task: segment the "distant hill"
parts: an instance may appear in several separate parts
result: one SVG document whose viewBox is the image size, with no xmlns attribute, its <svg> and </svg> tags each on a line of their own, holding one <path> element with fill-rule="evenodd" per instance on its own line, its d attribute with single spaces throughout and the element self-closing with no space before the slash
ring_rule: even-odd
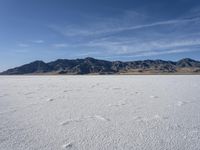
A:
<svg viewBox="0 0 200 150">
<path fill-rule="evenodd" d="M 110 61 L 100 60 L 88 57 L 89 58 L 81 59 L 76 59 L 72 60 L 64 59 L 58 59 L 58 60 L 47 63 L 46 63 L 42 61 L 35 61 L 25 65 L 11 69 L 8 70 L 1 73 L 0 74 L 3 75 L 13 75 L 34 74 L 71 74 L 75 75 L 88 74 L 200 74 L 200 61 L 193 60 L 188 58 L 182 59 L 176 62 L 171 61 L 155 60 L 132 61 L 125 62 L 117 61 Z"/>
</svg>

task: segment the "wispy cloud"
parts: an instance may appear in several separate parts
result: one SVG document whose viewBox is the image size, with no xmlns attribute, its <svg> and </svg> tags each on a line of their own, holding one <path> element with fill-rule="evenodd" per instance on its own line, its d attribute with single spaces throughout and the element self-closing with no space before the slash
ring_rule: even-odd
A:
<svg viewBox="0 0 200 150">
<path fill-rule="evenodd" d="M 21 47 L 25 48 L 29 47 L 29 44 L 19 43 L 18 46 Z"/>
<path fill-rule="evenodd" d="M 140 25 L 128 27 L 117 29 L 116 32 L 119 32 L 129 30 L 133 30 L 145 28 L 158 26 L 165 25 L 178 24 L 182 23 L 186 23 L 195 21 L 199 21 L 200 19 L 198 16 L 197 18 L 183 19 L 171 20 L 165 21 L 155 22 L 153 23 Z"/>
<path fill-rule="evenodd" d="M 188 18 L 176 19 L 172 20 L 160 21 L 150 23 L 146 23 L 137 25 L 123 25 L 121 26 L 113 24 L 109 24 L 110 20 L 108 18 L 108 21 L 105 21 L 105 24 L 100 26 L 96 25 L 94 25 L 90 27 L 82 27 L 72 26 L 74 25 L 62 27 L 54 25 L 51 25 L 50 28 L 65 36 L 91 36 L 100 35 L 111 34 L 116 33 L 123 32 L 131 30 L 137 30 L 147 28 L 155 27 L 159 26 L 174 25 L 182 24 L 187 23 L 198 21 L 200 21 L 200 16 L 195 16 L 197 17 Z M 97 22 L 96 24 L 98 24 Z"/>
<path fill-rule="evenodd" d="M 58 48 L 65 48 L 70 47 L 70 45 L 65 43 L 56 43 L 58 44 L 53 44 L 53 47 Z"/>
<path fill-rule="evenodd" d="M 115 54 L 117 55 L 106 55 L 102 56 L 102 58 L 106 58 L 108 59 L 113 58 L 111 59 L 116 58 L 126 58 L 124 59 L 129 58 L 138 58 L 145 57 L 156 56 L 160 55 L 173 54 L 181 53 L 190 52 L 198 51 L 198 49 L 186 49 L 188 48 L 184 49 L 183 48 L 179 49 L 172 49 L 165 51 L 154 50 L 150 51 L 145 51 L 138 53 L 133 53 L 135 52 L 131 53 L 122 55 Z"/>
<path fill-rule="evenodd" d="M 26 53 L 31 52 L 27 49 L 14 49 L 16 50 L 12 50 L 12 52 L 17 53 Z"/>
<path fill-rule="evenodd" d="M 44 40 L 33 40 L 32 43 L 39 44 L 45 43 L 44 42 Z"/>
<path fill-rule="evenodd" d="M 120 31 L 122 27 L 130 27 L 130 25 L 141 23 L 142 23 L 147 20 L 148 16 L 138 13 L 134 11 L 127 11 L 127 10 L 122 13 L 123 14 L 116 16 L 118 17 L 97 17 L 93 16 L 93 17 L 83 16 L 85 22 L 89 22 L 85 24 L 68 24 L 63 26 L 61 25 L 56 24 L 50 25 L 49 26 L 50 29 L 62 35 L 71 37 L 72 36 L 97 36 L 102 34 L 106 34 L 118 31 L 119 29 Z"/>
<path fill-rule="evenodd" d="M 33 46 L 38 44 L 42 44 L 45 42 L 42 40 L 29 40 L 31 41 L 27 41 L 16 44 L 20 47 L 25 48 Z"/>
<path fill-rule="evenodd" d="M 172 54 L 179 53 L 188 52 L 197 51 L 197 49 L 192 49 L 194 50 L 188 49 L 180 48 L 182 49 L 170 49 L 166 51 L 152 51 L 148 52 L 144 53 L 146 52 L 139 54 L 135 55 L 135 57 L 150 56 L 161 55 L 168 54 Z"/>
</svg>

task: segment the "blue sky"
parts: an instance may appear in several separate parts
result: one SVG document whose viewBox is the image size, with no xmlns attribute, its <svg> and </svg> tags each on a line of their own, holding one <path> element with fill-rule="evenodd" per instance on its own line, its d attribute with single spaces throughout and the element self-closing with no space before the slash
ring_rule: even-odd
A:
<svg viewBox="0 0 200 150">
<path fill-rule="evenodd" d="M 0 71 L 36 60 L 42 60 L 46 62 L 61 58 L 71 59 L 76 58 L 92 57 L 109 60 L 124 60 L 154 59 L 177 60 L 186 57 L 200 60 L 200 1 L 196 0 L 0 0 Z"/>
</svg>

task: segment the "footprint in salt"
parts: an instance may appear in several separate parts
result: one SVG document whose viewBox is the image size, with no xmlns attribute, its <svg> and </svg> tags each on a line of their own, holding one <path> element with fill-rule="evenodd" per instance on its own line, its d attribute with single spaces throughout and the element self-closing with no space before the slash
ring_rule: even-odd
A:
<svg viewBox="0 0 200 150">
<path fill-rule="evenodd" d="M 73 123 L 79 123 L 83 121 L 87 121 L 91 119 L 94 120 L 92 119 L 96 119 L 102 121 L 110 121 L 110 119 L 106 118 L 102 117 L 104 116 L 97 115 L 93 115 L 95 116 L 89 116 L 78 119 L 72 119 L 65 121 L 59 124 L 63 126 Z"/>
<path fill-rule="evenodd" d="M 157 115 L 154 115 L 153 119 L 161 119 L 160 115 L 156 114 Z"/>
<path fill-rule="evenodd" d="M 2 94 L 4 95 L 0 95 L 0 97 L 5 97 L 9 95 L 10 94 Z"/>
<path fill-rule="evenodd" d="M 89 88 L 95 88 L 96 86 L 97 85 L 93 85 Z"/>
<path fill-rule="evenodd" d="M 72 123 L 77 123 L 82 121 L 87 118 L 83 118 L 81 119 L 72 119 L 62 122 L 60 125 L 64 126 Z"/>
<path fill-rule="evenodd" d="M 67 149 L 68 149 L 73 147 L 73 143 L 69 142 L 71 143 L 69 143 L 62 145 L 62 148 Z"/>
<path fill-rule="evenodd" d="M 95 115 L 94 118 L 102 121 L 110 121 L 110 119 L 106 118 L 103 117 L 99 115 Z"/>
<path fill-rule="evenodd" d="M 161 116 L 157 114 L 153 116 L 152 120 L 168 120 L 170 118 L 167 116 Z"/>
<path fill-rule="evenodd" d="M 55 100 L 52 98 L 50 98 L 46 101 L 51 102 Z"/>
<path fill-rule="evenodd" d="M 144 93 L 140 90 L 138 91 L 133 92 L 136 94 L 142 94 Z"/>
<path fill-rule="evenodd" d="M 142 123 L 146 123 L 151 119 L 149 119 L 145 117 L 138 116 L 133 119 L 136 121 Z"/>
<path fill-rule="evenodd" d="M 25 98 L 30 99 L 34 97 L 28 96 Z"/>
<path fill-rule="evenodd" d="M 62 91 L 65 93 L 69 92 L 73 92 L 75 90 L 70 89 Z"/>
<path fill-rule="evenodd" d="M 179 107 L 184 105 L 188 103 L 184 101 L 178 101 L 176 105 L 179 106 Z"/>
<path fill-rule="evenodd" d="M 126 105 L 126 103 L 125 102 L 121 102 L 117 104 L 108 104 L 109 107 L 117 107 Z"/>
<path fill-rule="evenodd" d="M 115 87 L 116 88 L 111 88 L 114 90 L 121 90 L 121 88 Z"/>
<path fill-rule="evenodd" d="M 160 97 L 152 95 L 151 97 L 150 95 L 150 98 L 154 98 L 155 99 Z"/>
<path fill-rule="evenodd" d="M 0 112 L 0 115 L 11 113 L 13 113 L 17 111 L 18 110 L 14 109 L 12 110 L 7 111 L 3 112 Z"/>
<path fill-rule="evenodd" d="M 139 94 L 139 92 L 135 92 L 135 94 Z"/>
<path fill-rule="evenodd" d="M 33 92 L 29 92 L 27 93 L 23 94 L 25 95 L 30 95 L 35 93 Z"/>
<path fill-rule="evenodd" d="M 167 120 L 170 118 L 167 116 L 163 116 L 162 119 Z"/>
</svg>

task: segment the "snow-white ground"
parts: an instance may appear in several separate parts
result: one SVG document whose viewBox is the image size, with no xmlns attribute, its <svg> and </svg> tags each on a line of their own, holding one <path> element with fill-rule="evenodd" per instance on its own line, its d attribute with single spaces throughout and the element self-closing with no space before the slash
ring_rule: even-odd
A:
<svg viewBox="0 0 200 150">
<path fill-rule="evenodd" d="M 200 149 L 200 76 L 0 76 L 0 150 L 57 150 L 62 149 L 93 150 L 128 150 L 132 149 L 139 150 L 196 150 Z"/>
</svg>

